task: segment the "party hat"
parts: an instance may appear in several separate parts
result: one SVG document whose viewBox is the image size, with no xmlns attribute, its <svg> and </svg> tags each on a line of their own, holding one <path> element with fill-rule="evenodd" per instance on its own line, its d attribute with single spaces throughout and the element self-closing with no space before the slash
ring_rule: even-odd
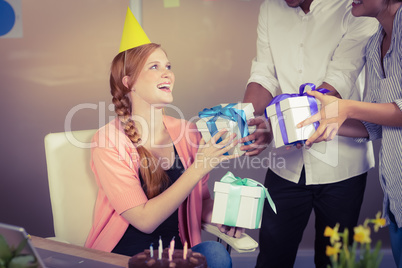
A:
<svg viewBox="0 0 402 268">
<path fill-rule="evenodd" d="M 128 6 L 125 21 L 122 38 L 121 40 L 119 52 L 125 51 L 129 49 L 149 43 L 151 43 L 149 39 L 136 19 L 131 11 L 129 7 Z"/>
</svg>

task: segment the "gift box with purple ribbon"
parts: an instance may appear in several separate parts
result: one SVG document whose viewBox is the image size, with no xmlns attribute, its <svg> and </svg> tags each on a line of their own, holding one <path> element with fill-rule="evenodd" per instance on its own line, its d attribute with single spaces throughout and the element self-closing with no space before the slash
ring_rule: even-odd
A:
<svg viewBox="0 0 402 268">
<path fill-rule="evenodd" d="M 229 131 L 217 142 L 229 135 L 236 132 L 236 140 L 247 136 L 255 131 L 255 126 L 249 127 L 246 121 L 254 117 L 254 106 L 250 103 L 230 103 L 228 104 L 223 104 L 215 106 L 211 108 L 205 108 L 203 111 L 199 112 L 199 120 L 196 122 L 197 128 L 206 142 L 219 131 L 225 128 Z M 229 155 L 236 154 L 242 155 L 246 152 L 239 149 L 243 144 L 240 143 L 228 152 Z M 244 144 L 251 143 L 249 142 Z"/>
<path fill-rule="evenodd" d="M 320 111 L 320 105 L 315 98 L 309 95 L 304 91 L 307 86 L 314 90 L 318 91 L 324 94 L 330 91 L 323 88 L 317 89 L 313 83 L 305 83 L 300 86 L 299 90 L 299 94 L 282 94 L 274 97 L 266 109 L 266 117 L 270 119 L 273 135 L 273 141 L 276 148 L 286 145 L 292 145 L 307 140 L 315 131 L 319 125 L 319 121 L 301 128 L 297 128 L 297 124 Z"/>
<path fill-rule="evenodd" d="M 260 228 L 265 198 L 267 198 L 269 204 L 276 214 L 276 207 L 267 190 L 262 184 L 252 179 L 236 177 L 229 170 L 222 178 L 219 182 L 215 182 L 214 191 L 214 202 L 211 222 L 221 224 L 251 229 L 256 229 Z"/>
</svg>

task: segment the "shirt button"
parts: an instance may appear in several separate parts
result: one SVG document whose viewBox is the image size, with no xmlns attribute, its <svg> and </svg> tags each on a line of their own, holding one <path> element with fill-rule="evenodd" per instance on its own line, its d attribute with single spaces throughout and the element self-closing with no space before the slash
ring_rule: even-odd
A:
<svg viewBox="0 0 402 268">
<path fill-rule="evenodd" d="M 300 47 L 303 47 L 305 45 L 302 43 L 300 43 Z"/>
<path fill-rule="evenodd" d="M 302 70 L 300 70 L 297 72 L 302 73 Z"/>
</svg>

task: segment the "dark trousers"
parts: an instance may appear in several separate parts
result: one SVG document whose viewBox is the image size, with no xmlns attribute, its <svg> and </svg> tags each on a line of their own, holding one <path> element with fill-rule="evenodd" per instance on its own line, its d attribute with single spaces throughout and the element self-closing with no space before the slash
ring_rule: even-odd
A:
<svg viewBox="0 0 402 268">
<path fill-rule="evenodd" d="M 327 225 L 332 228 L 338 223 L 340 223 L 340 232 L 346 227 L 353 233 L 353 229 L 357 224 L 366 184 L 367 173 L 351 178 L 341 182 L 321 185 L 306 185 L 305 180 L 305 173 L 303 168 L 299 183 L 297 184 L 288 181 L 280 177 L 270 170 L 267 172 L 264 185 L 266 186 L 277 208 L 277 215 L 272 210 L 266 200 L 265 202 L 262 223 L 260 231 L 259 240 L 260 252 L 257 259 L 257 268 L 268 268 L 272 267 L 283 268 L 293 267 L 297 253 L 298 247 L 301 241 L 304 230 L 308 222 L 312 209 L 315 213 L 315 255 L 314 260 L 316 267 L 321 267 L 326 268 L 330 261 L 325 253 L 326 247 L 329 243 L 329 239 L 324 236 L 324 230 Z"/>
</svg>

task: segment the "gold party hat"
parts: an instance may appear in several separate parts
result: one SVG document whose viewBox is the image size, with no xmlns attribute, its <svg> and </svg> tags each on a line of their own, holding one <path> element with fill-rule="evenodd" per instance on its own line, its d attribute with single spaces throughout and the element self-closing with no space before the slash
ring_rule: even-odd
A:
<svg viewBox="0 0 402 268">
<path fill-rule="evenodd" d="M 149 43 L 151 43 L 148 37 L 147 36 L 131 11 L 129 7 L 128 6 L 125 21 L 122 38 L 121 41 L 120 46 L 119 53 L 135 47 L 143 45 Z"/>
</svg>

